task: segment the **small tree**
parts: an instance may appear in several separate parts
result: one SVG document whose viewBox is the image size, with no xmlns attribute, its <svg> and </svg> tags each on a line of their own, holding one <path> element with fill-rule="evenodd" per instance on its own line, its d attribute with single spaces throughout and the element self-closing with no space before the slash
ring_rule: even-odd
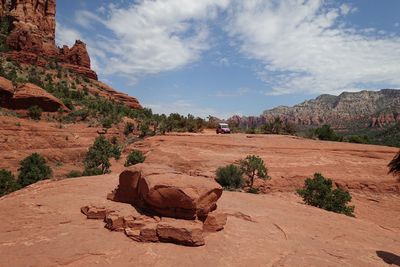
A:
<svg viewBox="0 0 400 267">
<path fill-rule="evenodd" d="M 145 157 L 141 151 L 137 150 L 133 150 L 128 156 L 126 161 L 124 165 L 126 167 L 140 163 L 143 163 L 145 161 Z"/>
<path fill-rule="evenodd" d="M 19 189 L 20 187 L 16 180 L 15 179 L 14 175 L 11 172 L 4 169 L 0 169 L 0 197 L 10 193 Z"/>
<path fill-rule="evenodd" d="M 147 121 L 143 121 L 140 125 L 139 130 L 140 128 L 140 137 L 143 138 L 147 136 L 148 134 L 149 136 L 150 131 L 149 122 Z"/>
<path fill-rule="evenodd" d="M 216 172 L 216 181 L 223 187 L 227 189 L 235 189 L 240 188 L 243 184 L 244 179 L 243 178 L 243 174 L 240 168 L 233 164 L 231 164 L 224 167 L 219 167 Z"/>
<path fill-rule="evenodd" d="M 305 180 L 305 187 L 302 189 L 298 189 L 297 192 L 303 199 L 306 204 L 334 212 L 344 214 L 348 216 L 353 216 L 354 206 L 347 206 L 347 203 L 351 201 L 352 197 L 349 193 L 338 188 L 332 190 L 332 180 L 324 177 L 319 173 L 315 173 L 313 179 L 309 178 Z"/>
<path fill-rule="evenodd" d="M 31 119 L 36 120 L 40 120 L 41 118 L 42 113 L 42 109 L 39 106 L 35 105 L 28 108 L 28 115 Z"/>
<path fill-rule="evenodd" d="M 111 157 L 115 157 L 115 150 L 113 150 L 113 146 L 103 135 L 99 135 L 101 136 L 97 137 L 93 145 L 89 149 L 87 153 L 84 161 L 85 167 L 84 175 L 95 175 L 104 174 L 108 173 L 110 168 L 111 164 L 109 160 Z"/>
<path fill-rule="evenodd" d="M 394 175 L 399 177 L 400 179 L 400 150 L 397 154 L 388 165 L 389 169 L 389 173 L 393 174 Z"/>
<path fill-rule="evenodd" d="M 21 186 L 24 187 L 37 182 L 41 180 L 49 179 L 52 175 L 52 171 L 50 167 L 46 165 L 46 161 L 40 154 L 34 153 L 20 162 L 18 181 Z"/>
<path fill-rule="evenodd" d="M 317 138 L 321 140 L 336 141 L 338 140 L 338 137 L 330 125 L 323 125 L 322 127 L 315 129 L 315 134 Z"/>
<path fill-rule="evenodd" d="M 268 175 L 268 170 L 264 163 L 264 161 L 258 156 L 254 155 L 250 155 L 245 158 L 245 159 L 240 161 L 240 168 L 241 170 L 249 179 L 250 184 L 250 188 L 253 188 L 254 181 L 256 177 L 266 180 L 271 178 Z"/>
</svg>

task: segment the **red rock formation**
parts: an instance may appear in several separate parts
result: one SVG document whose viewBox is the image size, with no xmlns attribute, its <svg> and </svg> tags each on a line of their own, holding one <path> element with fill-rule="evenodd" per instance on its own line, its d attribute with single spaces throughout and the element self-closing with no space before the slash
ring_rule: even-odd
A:
<svg viewBox="0 0 400 267">
<path fill-rule="evenodd" d="M 61 101 L 41 88 L 33 84 L 28 83 L 20 85 L 14 90 L 12 82 L 0 76 L 0 107 L 4 107 L 10 109 L 18 110 L 19 109 L 27 109 L 32 106 L 36 105 L 40 107 L 43 111 L 48 112 L 54 112 L 59 110 L 60 108 L 64 110 L 69 110 Z"/>
<path fill-rule="evenodd" d="M 50 112 L 55 112 L 60 109 L 69 110 L 61 101 L 41 88 L 33 84 L 28 83 L 22 85 L 17 88 L 13 96 L 11 106 L 12 109 L 27 109 L 32 106 L 35 105 L 39 106 L 43 111 Z"/>
<path fill-rule="evenodd" d="M 93 79 L 97 79 L 97 75 L 90 67 L 90 58 L 87 51 L 86 46 L 83 42 L 77 41 L 73 47 L 69 48 L 66 46 L 60 49 L 55 46 L 55 31 L 56 25 L 55 21 L 56 7 L 56 0 L 24 0 L 22 1 L 10 0 L 0 2 L 0 15 L 2 21 L 7 21 L 10 25 L 6 43 L 12 51 L 7 55 L 20 62 L 31 64 L 36 64 L 43 65 L 42 58 L 55 58 L 61 63 L 65 64 L 66 68 Z"/>
<path fill-rule="evenodd" d="M 216 209 L 216 203 L 222 194 L 222 189 L 215 181 L 209 180 L 191 179 L 186 175 L 178 173 L 163 166 L 142 164 L 138 164 L 132 168 L 121 173 L 120 178 L 119 186 L 108 198 L 113 200 L 132 204 L 139 208 L 158 215 L 176 218 L 188 219 L 201 218 L 207 217 L 208 213 Z"/>
</svg>

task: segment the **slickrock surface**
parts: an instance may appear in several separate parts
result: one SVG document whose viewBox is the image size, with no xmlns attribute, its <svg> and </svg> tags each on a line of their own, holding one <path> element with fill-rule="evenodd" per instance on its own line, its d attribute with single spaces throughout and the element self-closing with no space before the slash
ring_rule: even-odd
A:
<svg viewBox="0 0 400 267">
<path fill-rule="evenodd" d="M 140 243 L 132 241 L 121 232 L 111 232 L 104 229 L 104 223 L 98 220 L 89 220 L 79 212 L 79 208 L 90 202 L 116 209 L 122 209 L 126 204 L 106 200 L 104 193 L 113 189 L 118 180 L 116 175 L 72 179 L 55 182 L 49 181 L 40 183 L 0 199 L 1 228 L 0 237 L 0 266 L 126 266 L 296 266 L 386 266 L 385 262 L 377 254 L 377 250 L 400 255 L 400 240 L 399 229 L 384 227 L 364 219 L 348 217 L 328 212 L 301 204 L 298 199 L 287 198 L 284 194 L 256 195 L 241 193 L 225 192 L 219 202 L 219 208 L 230 215 L 224 230 L 205 237 L 206 246 L 194 248 L 165 243 Z M 399 215 L 398 211 L 389 216 Z"/>
<path fill-rule="evenodd" d="M 0 266 L 180 266 L 388 266 L 390 262 L 398 264 L 400 253 L 400 197 L 397 190 L 398 184 L 394 178 L 388 175 L 386 165 L 398 150 L 386 147 L 306 140 L 283 136 L 262 136 L 230 135 L 218 136 L 205 134 L 201 135 L 177 135 L 154 137 L 140 143 L 136 143 L 134 147 L 147 153 L 146 163 L 156 164 L 161 162 L 182 173 L 190 174 L 198 179 L 212 179 L 216 167 L 233 162 L 249 154 L 258 154 L 263 158 L 269 168 L 272 179 L 264 186 L 269 194 L 255 195 L 243 193 L 224 192 L 218 203 L 218 210 L 229 216 L 223 231 L 204 235 L 205 245 L 193 248 L 164 243 L 139 243 L 127 238 L 125 233 L 108 231 L 101 220 L 89 220 L 80 212 L 80 208 L 91 204 L 117 210 L 124 216 L 132 212 L 131 205 L 106 200 L 106 196 L 118 183 L 118 174 L 124 169 L 114 162 L 114 174 L 95 177 L 87 177 L 58 181 L 47 181 L 36 184 L 0 199 Z M 292 191 L 317 170 L 326 176 L 347 184 L 353 196 L 356 218 L 352 218 L 304 205 Z M 150 227 L 142 233 L 147 238 L 151 238 L 155 229 Z M 132 228 L 136 227 L 132 220 L 126 220 Z M 132 230 L 132 236 L 142 236 L 136 232 Z"/>
</svg>

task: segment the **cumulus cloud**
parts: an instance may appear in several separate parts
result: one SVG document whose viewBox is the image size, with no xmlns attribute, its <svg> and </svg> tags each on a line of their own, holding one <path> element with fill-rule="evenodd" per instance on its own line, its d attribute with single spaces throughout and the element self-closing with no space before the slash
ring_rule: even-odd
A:
<svg viewBox="0 0 400 267">
<path fill-rule="evenodd" d="M 143 1 L 125 6 L 109 5 L 107 11 L 102 10 L 96 14 L 86 11 L 79 12 L 79 25 L 89 28 L 92 23 L 102 23 L 110 35 L 104 36 L 98 36 L 92 41 L 91 45 L 107 53 L 107 58 L 100 57 L 96 59 L 101 66 L 100 72 L 104 74 L 118 74 L 128 76 L 134 79 L 147 74 L 153 74 L 176 69 L 198 60 L 202 52 L 209 48 L 209 30 L 207 22 L 217 16 L 219 9 L 224 8 L 228 5 L 229 0 L 208 0 L 198 1 L 176 0 L 158 0 L 154 1 Z"/>
<path fill-rule="evenodd" d="M 67 27 L 62 24 L 58 22 L 57 21 L 56 27 L 56 31 L 57 33 L 56 38 L 56 42 L 58 46 L 69 45 L 67 46 L 72 46 L 75 42 L 75 40 L 80 40 L 81 38 L 82 40 L 81 35 L 77 30 Z"/>
<path fill-rule="evenodd" d="M 400 66 L 400 36 L 383 34 L 378 37 L 353 28 L 347 27 L 343 22 L 343 18 L 354 10 L 348 5 L 343 5 L 336 7 L 330 7 L 322 0 L 286 0 L 278 1 L 255 0 L 251 1 L 236 1 L 229 11 L 228 26 L 225 28 L 229 35 L 238 41 L 241 52 L 251 58 L 262 62 L 263 67 L 257 71 L 259 77 L 273 89 L 269 94 L 286 94 L 294 92 L 319 93 L 335 93 L 345 90 L 350 90 L 364 89 L 366 84 L 385 84 L 395 86 L 400 86 L 400 77 L 398 73 Z"/>
</svg>

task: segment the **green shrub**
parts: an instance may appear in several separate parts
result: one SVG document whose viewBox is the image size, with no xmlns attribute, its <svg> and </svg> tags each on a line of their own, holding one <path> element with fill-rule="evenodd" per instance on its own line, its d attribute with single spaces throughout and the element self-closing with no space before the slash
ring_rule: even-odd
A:
<svg viewBox="0 0 400 267">
<path fill-rule="evenodd" d="M 140 125 L 139 130 L 140 128 L 140 137 L 143 138 L 149 135 L 150 133 L 149 123 L 147 122 L 142 122 Z"/>
<path fill-rule="evenodd" d="M 220 185 L 226 189 L 234 189 L 241 188 L 243 184 L 244 180 L 243 178 L 243 174 L 240 168 L 233 164 L 231 164 L 224 167 L 221 167 L 217 169 L 216 174 L 216 180 Z"/>
<path fill-rule="evenodd" d="M 389 169 L 389 173 L 394 174 L 392 175 L 399 176 L 400 178 L 400 150 L 397 154 L 388 165 Z"/>
<path fill-rule="evenodd" d="M 107 129 L 111 128 L 113 123 L 113 119 L 110 117 L 104 117 L 101 121 L 102 127 L 107 128 Z"/>
<path fill-rule="evenodd" d="M 73 178 L 82 177 L 83 175 L 83 173 L 81 171 L 74 170 L 70 171 L 67 175 L 67 178 Z"/>
<path fill-rule="evenodd" d="M 303 189 L 298 189 L 297 192 L 303 199 L 306 204 L 334 212 L 344 214 L 348 216 L 354 216 L 354 206 L 347 206 L 347 203 L 351 201 L 352 197 L 349 193 L 338 188 L 332 190 L 332 179 L 327 179 L 320 174 L 315 172 L 313 179 L 309 178 L 305 180 L 305 185 Z"/>
<path fill-rule="evenodd" d="M 133 123 L 127 122 L 125 125 L 124 131 L 124 135 L 127 136 L 134 131 L 135 128 Z"/>
<path fill-rule="evenodd" d="M 253 188 L 252 187 L 248 189 L 247 192 L 248 193 L 255 194 L 259 194 L 259 192 L 260 194 L 259 189 Z"/>
<path fill-rule="evenodd" d="M 351 135 L 346 138 L 348 142 L 353 143 L 366 144 L 370 143 L 370 141 L 368 137 L 369 136 L 364 135 L 364 136 L 355 135 Z"/>
<path fill-rule="evenodd" d="M 93 176 L 102 175 L 104 174 L 102 170 L 103 169 L 97 168 L 85 168 L 84 173 L 83 171 L 82 176 Z"/>
<path fill-rule="evenodd" d="M 28 108 L 28 115 L 31 119 L 36 120 L 40 120 L 42 115 L 42 110 L 39 106 L 35 105 Z"/>
<path fill-rule="evenodd" d="M 145 157 L 141 151 L 137 150 L 133 150 L 128 156 L 124 166 L 126 167 L 140 163 L 143 163 L 145 161 Z"/>
<path fill-rule="evenodd" d="M 16 180 L 15 179 L 14 175 L 11 172 L 4 169 L 0 169 L 0 197 L 10 193 L 19 189 L 20 187 Z"/>
<path fill-rule="evenodd" d="M 111 156 L 115 158 L 117 160 L 119 160 L 121 156 L 122 152 L 121 153 L 121 149 L 118 144 L 113 144 L 111 148 Z"/>
<path fill-rule="evenodd" d="M 116 158 L 120 156 L 120 150 L 119 152 L 119 156 L 114 146 L 102 135 L 98 136 L 93 145 L 89 149 L 87 153 L 84 161 L 85 167 L 84 175 L 86 176 L 90 174 L 93 175 L 105 174 L 109 172 L 109 169 L 111 165 L 109 159 L 112 157 Z"/>
<path fill-rule="evenodd" d="M 264 180 L 271 179 L 268 175 L 268 170 L 264 163 L 264 161 L 258 156 L 254 155 L 250 155 L 245 158 L 245 159 L 240 161 L 240 168 L 243 174 L 244 173 L 249 179 L 249 185 L 252 189 L 254 182 L 255 178 L 260 178 Z"/>
<path fill-rule="evenodd" d="M 21 186 L 24 187 L 37 182 L 43 180 L 50 178 L 52 174 L 52 171 L 50 167 L 46 165 L 46 161 L 40 154 L 34 153 L 20 162 L 18 181 Z"/>
<path fill-rule="evenodd" d="M 322 127 L 315 129 L 315 131 L 314 132 L 316 137 L 321 140 L 333 141 L 337 141 L 339 138 L 331 127 L 330 125 L 323 125 Z"/>
</svg>

